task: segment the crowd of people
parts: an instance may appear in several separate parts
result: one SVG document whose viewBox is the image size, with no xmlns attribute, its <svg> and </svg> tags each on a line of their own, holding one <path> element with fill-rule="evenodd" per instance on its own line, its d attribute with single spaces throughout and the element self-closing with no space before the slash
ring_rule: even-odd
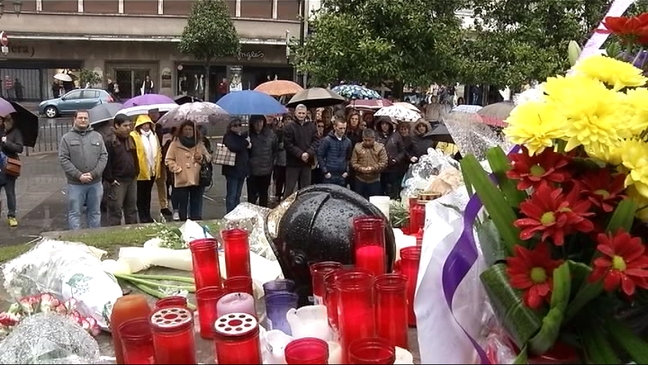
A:
<svg viewBox="0 0 648 365">
<path fill-rule="evenodd" d="M 250 132 L 243 132 L 241 119 L 233 119 L 228 126 L 222 143 L 236 155 L 234 166 L 223 166 L 222 172 L 226 179 L 226 208 L 228 212 L 234 209 L 240 202 L 244 183 L 247 179 L 248 202 L 265 206 L 289 196 L 297 190 L 313 184 L 325 183 L 348 187 L 366 198 L 376 195 L 386 195 L 398 200 L 402 187 L 401 183 L 411 163 L 415 162 L 431 148 L 436 148 L 438 144 L 431 134 L 433 127 L 424 117 L 413 123 L 394 120 L 388 117 L 375 117 L 370 113 L 361 113 L 351 108 L 320 108 L 309 111 L 305 105 L 300 104 L 290 113 L 275 118 L 258 115 L 250 117 Z M 274 189 L 270 188 L 274 181 Z"/>
</svg>

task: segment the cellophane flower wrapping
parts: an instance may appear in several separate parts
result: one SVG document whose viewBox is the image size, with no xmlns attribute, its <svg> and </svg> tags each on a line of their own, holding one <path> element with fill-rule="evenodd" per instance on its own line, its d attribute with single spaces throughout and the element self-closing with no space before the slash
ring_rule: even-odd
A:
<svg viewBox="0 0 648 365">
<path fill-rule="evenodd" d="M 39 313 L 25 318 L 0 344 L 0 363 L 5 364 L 95 364 L 101 363 L 99 346 L 95 339 L 80 326 L 71 319 L 65 316 L 49 312 L 51 313 Z"/>
<path fill-rule="evenodd" d="M 401 201 L 408 205 L 408 199 L 412 197 L 416 197 L 421 193 L 432 193 L 440 195 L 444 195 L 464 184 L 459 167 L 459 163 L 450 156 L 445 155 L 441 152 L 435 149 L 430 148 L 425 155 L 421 156 L 417 162 L 411 165 L 403 180 L 403 189 L 401 192 Z"/>
<path fill-rule="evenodd" d="M 225 215 L 224 220 L 225 220 L 224 229 L 241 228 L 248 232 L 249 236 L 250 251 L 270 261 L 277 261 L 276 257 L 265 233 L 265 229 L 266 221 L 271 210 L 251 203 L 244 202 L 240 204 L 232 211 Z"/>
<path fill-rule="evenodd" d="M 84 244 L 44 239 L 31 250 L 3 265 L 4 287 L 8 294 L 17 301 L 22 298 L 38 295 L 42 293 L 50 293 L 63 303 L 72 299 L 77 302 L 76 308 L 81 315 L 94 318 L 101 328 L 107 328 L 113 304 L 122 295 L 122 291 L 115 277 L 102 269 L 100 258 L 96 256 L 90 248 Z"/>
</svg>

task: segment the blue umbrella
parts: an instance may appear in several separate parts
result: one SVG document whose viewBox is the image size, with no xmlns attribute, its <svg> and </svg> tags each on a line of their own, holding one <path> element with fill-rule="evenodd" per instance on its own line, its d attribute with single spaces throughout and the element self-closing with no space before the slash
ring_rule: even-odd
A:
<svg viewBox="0 0 648 365">
<path fill-rule="evenodd" d="M 382 99 L 381 95 L 377 92 L 373 90 L 367 88 L 363 86 L 355 85 L 343 84 L 345 85 L 338 85 L 331 90 L 342 96 L 349 99 L 360 99 L 364 100 L 373 99 Z"/>
<path fill-rule="evenodd" d="M 243 91 L 239 91 L 231 92 L 220 99 L 216 104 L 232 115 L 266 115 L 283 114 L 288 110 L 272 97 L 264 93 L 252 90 L 245 90 Z"/>
</svg>

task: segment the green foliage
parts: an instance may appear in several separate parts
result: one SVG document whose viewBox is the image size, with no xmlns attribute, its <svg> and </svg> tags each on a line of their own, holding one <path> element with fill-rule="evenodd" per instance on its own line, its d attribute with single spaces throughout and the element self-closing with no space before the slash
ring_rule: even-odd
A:
<svg viewBox="0 0 648 365">
<path fill-rule="evenodd" d="M 296 66 L 302 72 L 307 72 L 314 84 L 324 84 L 341 80 L 352 80 L 378 84 L 383 81 L 391 81 L 425 85 L 431 80 L 444 81 L 456 78 L 457 53 L 455 49 L 460 42 L 461 32 L 460 20 L 453 14 L 464 5 L 464 1 L 424 0 L 322 0 L 322 7 L 308 24 L 314 33 L 307 36 L 303 45 L 293 44 Z"/>
<path fill-rule="evenodd" d="M 462 44 L 462 74 L 466 83 L 487 83 L 495 85 L 518 87 L 531 80 L 543 81 L 547 77 L 563 72 L 569 68 L 568 46 L 570 41 L 574 40 L 583 45 L 602 19 L 613 0 L 471 0 L 476 20 L 469 40 Z M 646 9 L 647 1 L 639 0 L 628 13 L 636 13 Z"/>
<path fill-rule="evenodd" d="M 102 78 L 101 77 L 98 73 L 88 69 L 82 69 L 80 73 L 79 79 L 80 87 L 84 88 L 87 84 L 88 86 L 92 87 L 102 82 Z"/>
<path fill-rule="evenodd" d="M 183 31 L 179 49 L 184 54 L 192 55 L 198 60 L 204 61 L 205 65 L 209 65 L 213 60 L 225 57 L 237 55 L 240 50 L 239 38 L 229 13 L 228 7 L 224 0 L 199 0 L 194 2 L 186 25 Z"/>
</svg>

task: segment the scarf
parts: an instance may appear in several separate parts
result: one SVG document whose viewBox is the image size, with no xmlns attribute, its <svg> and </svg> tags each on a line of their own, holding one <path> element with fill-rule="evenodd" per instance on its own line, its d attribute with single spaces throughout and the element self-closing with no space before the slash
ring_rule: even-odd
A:
<svg viewBox="0 0 648 365">
<path fill-rule="evenodd" d="M 179 137 L 179 140 L 182 145 L 188 148 L 192 148 L 196 146 L 197 143 L 195 137 L 191 136 L 193 137 L 180 136 L 182 137 Z"/>
<path fill-rule="evenodd" d="M 158 150 L 157 145 L 157 136 L 153 134 L 151 130 L 147 131 L 140 131 L 141 138 L 147 161 L 151 177 L 154 177 L 156 172 L 155 166 L 155 162 L 156 156 Z"/>
</svg>

